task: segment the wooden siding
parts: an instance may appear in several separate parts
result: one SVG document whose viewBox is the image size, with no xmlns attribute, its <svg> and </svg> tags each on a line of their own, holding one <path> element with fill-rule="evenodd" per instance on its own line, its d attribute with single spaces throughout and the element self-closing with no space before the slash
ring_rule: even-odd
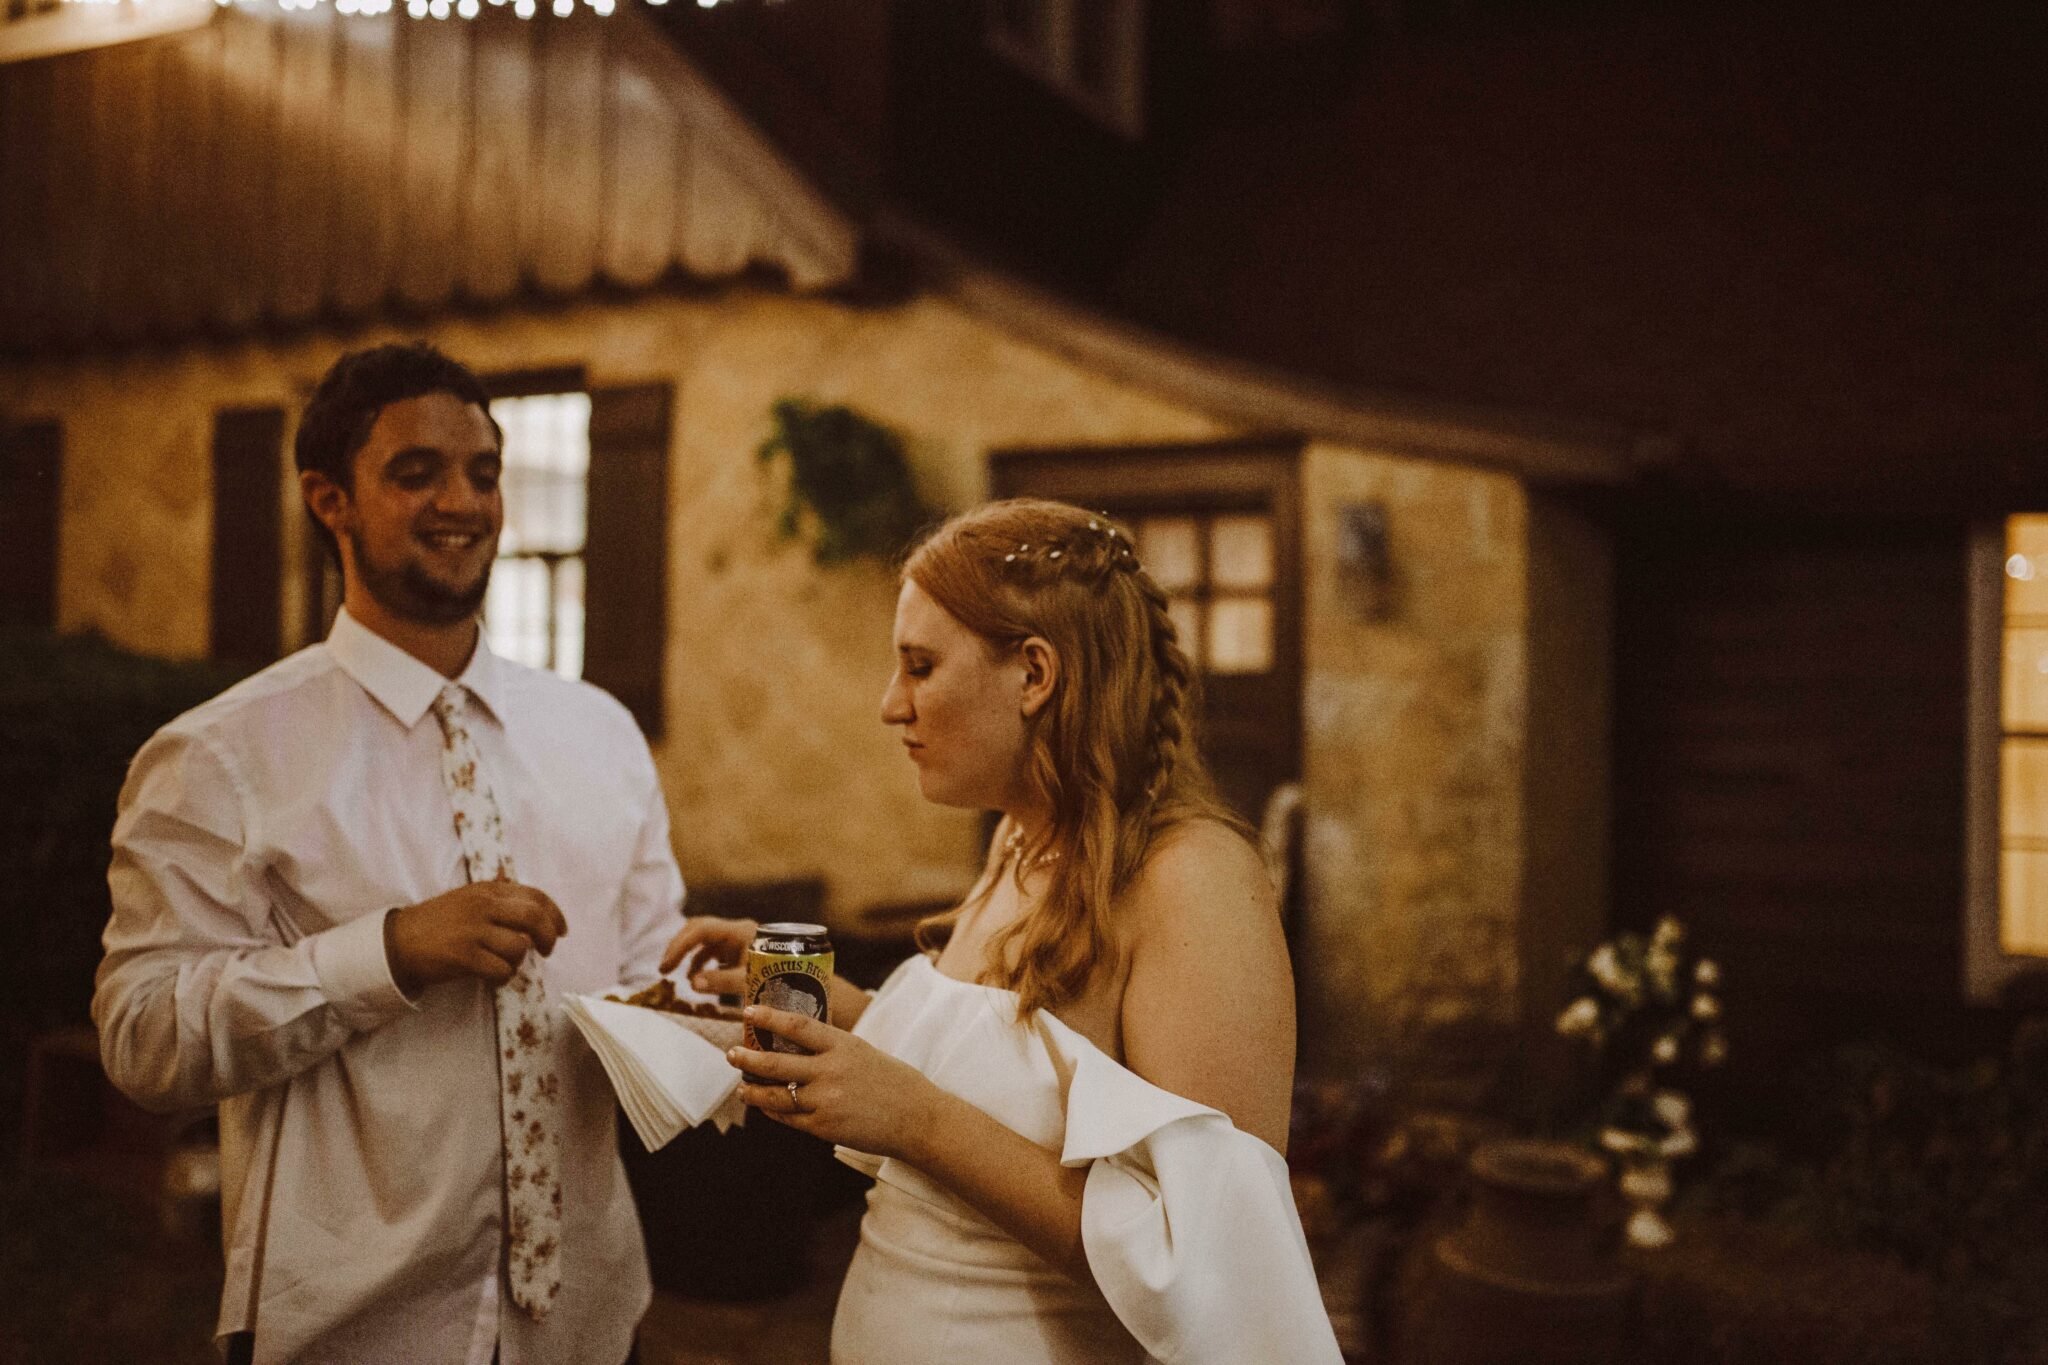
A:
<svg viewBox="0 0 2048 1365">
<path fill-rule="evenodd" d="M 228 10 L 200 31 L 0 67 L 0 348 L 12 352 L 434 313 L 600 289 L 639 290 L 675 279 L 712 280 L 767 266 L 800 290 L 831 287 L 851 277 L 858 249 L 850 223 L 809 189 L 656 31 L 634 13 L 523 20 L 496 6 L 472 22 L 340 15 L 325 5 L 303 12 Z"/>
<path fill-rule="evenodd" d="M 1753 1076 L 1815 1045 L 1869 1031 L 1907 1037 L 1924 1048 L 1965 1025 L 1960 986 L 1967 658 L 1964 527 L 1961 522 L 1798 526 L 1748 517 L 1646 516 L 1624 530 L 1619 572 L 1615 806 L 1617 919 L 1644 925 L 1667 911 L 1683 917 L 1705 951 L 1725 962 L 1731 1043 Z"/>
</svg>

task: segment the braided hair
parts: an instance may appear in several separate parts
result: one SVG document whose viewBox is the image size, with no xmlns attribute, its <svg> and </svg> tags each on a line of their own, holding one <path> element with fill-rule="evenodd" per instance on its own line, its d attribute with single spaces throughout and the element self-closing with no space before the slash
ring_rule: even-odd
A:
<svg viewBox="0 0 2048 1365">
<path fill-rule="evenodd" d="M 1036 865 L 1048 869 L 1044 898 L 998 937 L 985 980 L 1017 992 L 1023 1011 L 1061 1005 L 1080 997 L 1099 971 L 1116 969 L 1122 950 L 1111 907 L 1138 874 L 1160 835 L 1189 819 L 1213 819 L 1243 832 L 1246 826 L 1218 799 L 1198 746 L 1199 682 L 1179 641 L 1166 595 L 1143 568 L 1130 533 L 1107 516 L 1051 500 L 1016 499 L 991 503 L 945 522 L 910 553 L 902 575 L 996 651 L 1014 651 L 1033 635 L 1049 642 L 1062 663 L 1052 697 L 1028 725 L 1027 779 L 1053 819 L 1033 843 L 1007 851 L 1013 877 Z M 939 942 L 967 905 L 919 925 L 920 944 Z M 995 887 L 992 874 L 967 904 L 975 904 Z M 1004 852 L 991 850 L 991 871 L 999 875 Z"/>
</svg>

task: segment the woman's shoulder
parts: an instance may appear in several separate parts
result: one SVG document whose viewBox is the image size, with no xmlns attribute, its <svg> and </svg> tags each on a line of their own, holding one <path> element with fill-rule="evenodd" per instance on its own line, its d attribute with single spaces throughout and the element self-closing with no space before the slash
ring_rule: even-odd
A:
<svg viewBox="0 0 2048 1365">
<path fill-rule="evenodd" d="M 1206 877 L 1221 873 L 1254 878 L 1269 885 L 1271 879 L 1259 849 L 1248 833 L 1236 824 L 1215 815 L 1191 815 L 1155 833 L 1135 880 L 1174 881 L 1191 876 Z"/>
<path fill-rule="evenodd" d="M 1288 1079 L 1294 1052 L 1292 975 L 1273 885 L 1256 847 L 1228 823 L 1200 819 L 1161 838 L 1134 886 L 1130 917 L 1132 950 L 1120 1005 L 1126 1065 L 1158 1086 L 1223 1111 L 1239 1127 L 1283 1151 L 1287 1132 Z"/>
<path fill-rule="evenodd" d="M 1130 885 L 1127 900 L 1133 929 L 1141 936 L 1165 922 L 1183 928 L 1206 927 L 1257 932 L 1279 924 L 1272 877 L 1257 846 L 1242 830 L 1222 819 L 1198 815 L 1178 822 L 1156 835 Z"/>
</svg>

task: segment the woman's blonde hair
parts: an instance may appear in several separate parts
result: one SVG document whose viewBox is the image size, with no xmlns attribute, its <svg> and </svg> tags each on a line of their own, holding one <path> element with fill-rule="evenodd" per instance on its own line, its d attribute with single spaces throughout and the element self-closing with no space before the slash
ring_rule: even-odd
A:
<svg viewBox="0 0 2048 1365">
<path fill-rule="evenodd" d="M 1142 568 L 1131 535 L 1102 514 L 1047 500 L 1016 499 L 991 503 L 946 521 L 911 551 L 901 574 L 1000 656 L 1036 635 L 1051 644 L 1061 663 L 1053 695 L 1029 724 L 1026 779 L 1053 818 L 1040 840 L 1017 850 L 1011 873 L 1042 864 L 1049 878 L 1042 902 L 1001 932 L 983 979 L 1017 993 L 1023 1013 L 1072 1002 L 1099 972 L 1116 968 L 1122 948 L 1112 926 L 1111 907 L 1142 867 L 1160 834 L 1191 819 L 1213 819 L 1245 833 L 1247 826 L 1220 801 L 1198 750 L 1199 683 L 1177 638 L 1165 594 Z M 959 914 L 991 892 L 1005 857 L 994 849 L 983 881 L 965 905 L 919 924 L 918 943 L 928 949 L 943 941 Z"/>
</svg>

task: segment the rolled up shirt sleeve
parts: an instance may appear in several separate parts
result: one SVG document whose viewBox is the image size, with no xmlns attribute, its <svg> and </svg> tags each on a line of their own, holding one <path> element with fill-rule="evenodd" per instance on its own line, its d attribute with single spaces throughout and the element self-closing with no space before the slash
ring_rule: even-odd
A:
<svg viewBox="0 0 2048 1365">
<path fill-rule="evenodd" d="M 109 874 L 112 907 L 92 1008 L 107 1074 L 135 1102 L 158 1111 L 197 1107 L 279 1083 L 330 1055 L 355 1034 L 375 1027 L 413 1008 L 392 980 L 383 944 L 383 913 L 363 913 L 315 934 L 296 937 L 272 911 L 249 853 L 247 802 L 230 762 L 200 736 L 165 730 L 137 755 L 119 801 Z"/>
</svg>

